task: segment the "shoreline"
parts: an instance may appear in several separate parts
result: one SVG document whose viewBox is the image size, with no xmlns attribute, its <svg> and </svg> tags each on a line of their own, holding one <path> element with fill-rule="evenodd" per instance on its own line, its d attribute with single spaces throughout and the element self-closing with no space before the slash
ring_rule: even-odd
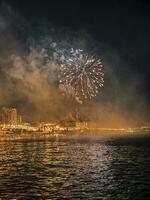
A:
<svg viewBox="0 0 150 200">
<path fill-rule="evenodd" d="M 26 132 L 20 133 L 12 132 L 14 133 L 6 132 L 0 132 L 0 142 L 3 141 L 19 141 L 38 140 L 46 140 L 60 138 L 68 138 L 68 139 L 72 138 L 76 139 L 81 138 L 90 138 L 109 139 L 115 139 L 131 138 L 129 139 L 136 138 L 142 138 L 146 137 L 150 138 L 150 131 L 146 131 L 140 132 L 141 131 L 133 132 L 127 132 L 104 130 L 106 131 L 94 130 L 76 130 L 68 131 L 64 130 L 65 131 L 42 132 Z"/>
</svg>

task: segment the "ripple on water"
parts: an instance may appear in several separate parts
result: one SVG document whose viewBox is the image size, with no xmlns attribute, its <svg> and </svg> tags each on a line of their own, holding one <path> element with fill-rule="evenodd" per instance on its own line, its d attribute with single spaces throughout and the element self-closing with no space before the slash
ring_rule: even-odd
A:
<svg viewBox="0 0 150 200">
<path fill-rule="evenodd" d="M 3 199 L 9 199 L 13 198 L 20 199 L 33 199 L 37 198 L 42 199 L 110 199 L 149 199 L 150 193 L 149 189 L 150 187 L 150 171 L 149 164 L 150 166 L 149 146 L 131 145 L 117 145 L 117 143 L 109 143 L 96 140 L 87 140 L 83 141 L 78 138 L 78 140 L 64 140 L 49 141 L 35 141 L 1 142 L 0 161 L 0 197 Z"/>
</svg>

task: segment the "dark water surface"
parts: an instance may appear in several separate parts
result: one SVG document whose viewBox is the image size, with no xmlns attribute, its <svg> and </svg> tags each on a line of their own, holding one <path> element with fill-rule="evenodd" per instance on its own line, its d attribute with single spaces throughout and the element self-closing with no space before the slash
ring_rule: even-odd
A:
<svg viewBox="0 0 150 200">
<path fill-rule="evenodd" d="M 18 141 L 0 142 L 0 199 L 61 199 L 98 199 L 107 200 L 112 199 L 116 200 L 137 199 L 142 200 L 150 199 L 150 145 L 149 141 L 143 143 L 137 142 L 119 141 L 115 140 L 110 142 L 106 140 L 90 138 L 79 138 L 67 139 L 65 137 L 57 137 L 50 140 Z"/>
</svg>

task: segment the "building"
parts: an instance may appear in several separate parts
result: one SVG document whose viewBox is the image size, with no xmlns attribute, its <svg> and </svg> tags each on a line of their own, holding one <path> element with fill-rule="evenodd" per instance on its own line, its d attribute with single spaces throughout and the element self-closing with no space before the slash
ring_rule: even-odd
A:
<svg viewBox="0 0 150 200">
<path fill-rule="evenodd" d="M 88 123 L 86 122 L 76 122 L 76 129 L 87 129 L 88 127 Z"/>
<path fill-rule="evenodd" d="M 20 124 L 22 123 L 22 116 L 21 115 L 17 115 L 17 123 Z"/>
<path fill-rule="evenodd" d="M 18 116 L 17 109 L 15 108 L 9 108 L 3 107 L 1 110 L 1 114 L 0 112 L 1 118 L 1 123 L 4 124 L 11 124 L 9 125 L 14 124 L 21 124 L 22 120 L 21 116 L 19 114 Z"/>
<path fill-rule="evenodd" d="M 7 118 L 8 114 L 8 109 L 5 107 L 4 106 L 1 110 L 1 123 L 3 124 L 7 124 L 8 122 L 8 118 L 7 120 L 8 116 Z"/>
</svg>

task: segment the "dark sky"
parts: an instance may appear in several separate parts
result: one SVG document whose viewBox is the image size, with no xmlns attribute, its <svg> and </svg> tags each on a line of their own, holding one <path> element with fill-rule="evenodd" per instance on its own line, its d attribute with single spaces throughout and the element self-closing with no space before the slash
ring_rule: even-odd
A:
<svg viewBox="0 0 150 200">
<path fill-rule="evenodd" d="M 34 0 L 26 1 L 14 0 L 12 1 L 7 1 L 12 7 L 18 11 L 21 16 L 25 17 L 31 24 L 36 26 L 38 24 L 42 21 L 46 20 L 51 22 L 58 27 L 66 27 L 72 31 L 85 30 L 96 40 L 103 44 L 105 46 L 111 48 L 118 53 L 119 57 L 127 62 L 132 71 L 136 73 L 143 74 L 143 78 L 145 83 L 146 92 L 149 93 L 150 85 L 149 77 L 150 73 L 150 61 L 149 57 L 150 41 L 150 2 L 147 0 L 118 1 L 120 0 L 110 1 L 105 0 L 99 1 L 78 0 L 74 1 L 66 0 L 44 1 Z"/>
<path fill-rule="evenodd" d="M 124 1 L 116 0 L 111 1 L 105 0 L 93 1 L 95 0 L 55 0 L 51 1 L 33 0 L 28 1 L 14 0 L 3 0 L 3 2 L 11 6 L 12 9 L 17 12 L 20 17 L 25 19 L 29 25 L 34 30 L 36 27 L 44 22 L 50 23 L 58 29 L 67 28 L 65 29 L 74 32 L 87 32 L 94 42 L 94 45 L 100 47 L 103 53 L 104 62 L 111 64 L 116 76 L 120 83 L 126 87 L 130 87 L 132 84 L 135 80 L 139 83 L 136 87 L 139 97 L 143 96 L 150 108 L 150 78 L 149 80 L 150 72 L 150 11 L 150 1 L 146 0 L 128 0 Z M 107 82 L 107 72 L 106 75 L 106 79 L 105 88 L 111 87 L 110 81 Z M 136 97 L 132 103 L 131 106 L 134 104 Z M 130 81 L 128 86 L 128 78 Z M 136 102 L 138 105 L 138 97 Z M 124 99 L 125 95 L 121 98 Z M 124 90 L 123 86 L 122 90 Z"/>
</svg>

